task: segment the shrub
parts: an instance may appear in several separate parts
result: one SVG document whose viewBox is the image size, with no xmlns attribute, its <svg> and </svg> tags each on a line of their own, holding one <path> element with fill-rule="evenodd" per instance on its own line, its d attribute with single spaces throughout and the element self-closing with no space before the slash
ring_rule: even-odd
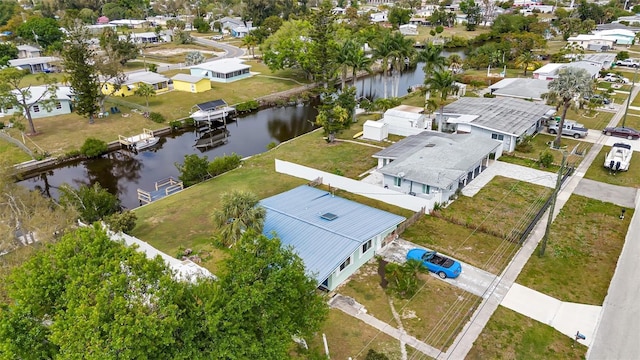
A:
<svg viewBox="0 0 640 360">
<path fill-rule="evenodd" d="M 469 43 L 467 39 L 462 37 L 457 36 L 453 35 L 450 40 L 445 43 L 444 47 L 447 48 L 456 48 L 467 47 Z"/>
<path fill-rule="evenodd" d="M 159 113 L 155 112 L 151 112 L 149 115 L 150 120 L 151 120 L 157 123 L 164 123 L 165 121 L 165 119 L 163 115 Z"/>
<path fill-rule="evenodd" d="M 494 98 L 497 96 L 491 93 L 486 93 L 482 96 L 485 98 Z"/>
<path fill-rule="evenodd" d="M 0 122 L 0 129 L 3 129 L 5 126 L 4 122 Z"/>
<path fill-rule="evenodd" d="M 616 56 L 616 60 L 620 60 L 618 61 L 629 59 L 629 52 L 627 51 L 619 51 Z"/>
<path fill-rule="evenodd" d="M 182 122 L 178 120 L 174 120 L 174 121 L 169 122 L 169 126 L 174 130 L 179 129 L 182 127 Z"/>
<path fill-rule="evenodd" d="M 385 275 L 388 282 L 387 290 L 401 298 L 406 299 L 411 298 L 418 290 L 420 283 L 418 279 L 418 274 L 421 272 L 426 272 L 420 261 L 414 260 L 410 260 L 400 266 L 400 264 L 390 263 L 385 266 Z"/>
<path fill-rule="evenodd" d="M 157 64 L 153 63 L 149 63 L 147 66 L 148 71 L 157 73 L 158 72 L 158 68 Z"/>
<path fill-rule="evenodd" d="M 545 151 L 541 153 L 538 161 L 541 166 L 547 168 L 552 165 L 553 161 L 553 156 L 550 152 L 545 150 Z"/>
<path fill-rule="evenodd" d="M 276 147 L 277 145 L 277 143 L 273 141 L 272 141 L 266 146 L 267 150 L 270 150 Z"/>
<path fill-rule="evenodd" d="M 193 154 L 189 155 L 185 155 L 183 163 L 174 163 L 180 173 L 179 178 L 186 187 L 193 185 L 205 180 L 209 176 L 207 168 L 209 163 L 206 155 L 201 159 L 198 155 Z"/>
<path fill-rule="evenodd" d="M 104 219 L 105 223 L 109 226 L 110 230 L 117 233 L 121 232 L 129 234 L 135 227 L 137 219 L 137 215 L 133 212 L 127 209 L 126 211 L 115 213 L 108 216 Z"/>
<path fill-rule="evenodd" d="M 69 159 L 77 157 L 81 155 L 81 151 L 79 150 L 71 150 L 67 152 L 63 155 L 64 160 L 65 159 Z"/>
<path fill-rule="evenodd" d="M 532 137 L 529 135 L 525 136 L 524 136 L 522 140 L 516 145 L 516 150 L 520 152 L 527 153 L 531 152 L 533 150 L 533 146 L 531 145 L 531 141 Z"/>
<path fill-rule="evenodd" d="M 195 121 L 194 119 L 189 117 L 190 118 L 188 118 L 184 120 L 184 124 L 188 126 L 193 126 L 195 125 Z"/>
<path fill-rule="evenodd" d="M 258 101 L 254 100 L 250 100 L 236 105 L 236 111 L 241 112 L 248 112 L 256 110 L 260 107 Z"/>
<path fill-rule="evenodd" d="M 210 163 L 209 163 L 207 168 L 208 172 L 211 176 L 216 176 L 236 168 L 241 164 L 241 156 L 235 153 L 230 154 L 232 155 L 227 156 L 217 157 Z"/>
<path fill-rule="evenodd" d="M 107 152 L 108 147 L 107 143 L 101 140 L 91 137 L 86 139 L 80 150 L 80 153 L 85 156 L 91 158 L 99 156 L 106 152 Z"/>
</svg>

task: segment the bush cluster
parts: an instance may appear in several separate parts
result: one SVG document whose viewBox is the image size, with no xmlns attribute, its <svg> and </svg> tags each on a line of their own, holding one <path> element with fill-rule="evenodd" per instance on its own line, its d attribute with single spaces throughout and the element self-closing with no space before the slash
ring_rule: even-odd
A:
<svg viewBox="0 0 640 360">
<path fill-rule="evenodd" d="M 236 111 L 241 112 L 250 112 L 258 109 L 259 105 L 258 101 L 254 100 L 250 100 L 236 105 Z"/>
<path fill-rule="evenodd" d="M 101 140 L 91 137 L 86 139 L 80 150 L 81 154 L 89 158 L 97 157 L 107 152 L 108 147 L 107 143 Z"/>
<path fill-rule="evenodd" d="M 164 123 L 165 121 L 165 119 L 163 115 L 159 113 L 155 112 L 151 112 L 149 115 L 149 118 L 153 121 L 157 123 Z"/>
<path fill-rule="evenodd" d="M 211 176 L 216 176 L 236 168 L 240 165 L 241 161 L 241 156 L 235 153 L 230 154 L 232 155 L 227 155 L 220 157 L 216 157 L 213 161 L 209 163 L 208 167 L 208 171 Z"/>
</svg>

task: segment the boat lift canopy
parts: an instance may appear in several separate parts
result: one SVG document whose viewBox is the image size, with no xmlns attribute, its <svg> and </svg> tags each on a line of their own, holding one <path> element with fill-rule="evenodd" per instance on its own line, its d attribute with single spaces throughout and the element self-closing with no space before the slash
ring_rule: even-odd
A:
<svg viewBox="0 0 640 360">
<path fill-rule="evenodd" d="M 198 104 L 196 106 L 199 110 L 206 111 L 214 110 L 222 106 L 227 107 L 228 105 L 224 100 L 220 99 L 216 100 Z"/>
</svg>

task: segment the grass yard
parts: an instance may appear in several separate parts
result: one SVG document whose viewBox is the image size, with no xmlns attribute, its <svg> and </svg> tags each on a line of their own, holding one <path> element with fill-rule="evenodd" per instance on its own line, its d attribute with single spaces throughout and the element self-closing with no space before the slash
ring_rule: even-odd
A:
<svg viewBox="0 0 640 360">
<path fill-rule="evenodd" d="M 32 159 L 30 156 L 17 146 L 1 138 L 0 139 L 0 154 L 2 154 L 2 161 L 3 165 L 9 165 L 18 164 Z"/>
<path fill-rule="evenodd" d="M 473 197 L 461 196 L 446 208 L 439 210 L 438 216 L 426 216 L 405 231 L 402 237 L 409 241 L 437 250 L 494 274 L 499 274 L 506 266 L 517 247 L 517 243 L 520 233 L 529 223 L 542 204 L 551 193 L 551 189 L 536 185 L 502 177 L 496 177 Z"/>
<path fill-rule="evenodd" d="M 443 33 L 439 34 L 437 37 L 451 38 L 453 36 L 461 37 L 467 39 L 471 39 L 476 37 L 481 34 L 490 32 L 490 27 L 485 27 L 480 26 L 474 31 L 467 31 L 465 27 L 461 25 L 457 25 L 450 28 L 445 26 Z M 434 37 L 429 34 L 433 27 L 425 26 L 418 26 L 418 34 L 414 36 L 407 36 L 407 38 L 414 39 L 418 43 L 423 43 L 431 41 Z"/>
<path fill-rule="evenodd" d="M 460 329 L 467 321 L 479 302 L 480 298 L 455 287 L 429 274 L 420 274 L 421 289 L 412 299 L 404 300 L 387 294 L 379 285 L 380 278 L 377 272 L 378 263 L 374 260 L 361 267 L 359 271 L 344 285 L 337 290 L 342 294 L 353 298 L 367 308 L 367 313 L 395 327 L 399 327 L 392 314 L 389 300 L 390 296 L 395 308 L 401 319 L 404 328 L 409 334 L 430 345 L 444 351 L 450 345 Z"/>
<path fill-rule="evenodd" d="M 546 133 L 539 133 L 531 138 L 530 146 L 518 146 L 513 154 L 501 157 L 499 160 L 547 171 L 553 172 L 557 172 L 562 160 L 562 153 L 550 148 L 549 143 L 555 140 L 555 135 L 551 135 Z M 566 148 L 567 151 L 572 152 L 576 151 L 584 153 L 591 145 L 591 144 L 568 137 L 563 137 L 561 141 L 561 146 Z M 552 166 L 548 168 L 542 168 L 537 162 L 541 154 L 547 151 L 553 155 L 553 164 L 558 166 Z M 577 167 L 584 157 L 572 154 L 567 157 L 567 163 Z"/>
<path fill-rule="evenodd" d="M 598 111 L 597 109 L 595 114 L 589 114 L 587 109 L 577 112 L 573 109 L 569 109 L 567 113 L 566 119 L 575 121 L 584 125 L 586 128 L 591 129 L 600 130 L 606 127 L 613 117 L 614 113 L 603 111 Z"/>
<path fill-rule="evenodd" d="M 34 123 L 39 135 L 27 137 L 27 146 L 34 151 L 39 147 L 57 157 L 71 150 L 79 150 L 86 138 L 93 137 L 108 142 L 117 140 L 119 135 L 129 136 L 141 133 L 143 128 L 158 129 L 167 125 L 158 124 L 138 114 L 132 113 L 127 119 L 119 115 L 112 115 L 100 119 L 96 118 L 94 124 L 89 124 L 87 119 L 74 113 L 63 115 L 34 119 Z M 19 131 L 11 128 L 9 132 L 15 139 L 21 139 Z M 127 109 L 121 108 L 122 113 L 127 113 Z M 0 153 L 5 153 L 0 148 Z"/>
<path fill-rule="evenodd" d="M 587 171 L 584 177 L 593 180 L 616 185 L 631 187 L 640 188 L 640 162 L 636 161 L 631 161 L 628 172 L 620 172 L 615 175 L 610 174 L 609 169 L 604 167 L 604 163 L 606 156 L 611 149 L 609 146 L 604 146 L 592 164 Z"/>
<path fill-rule="evenodd" d="M 217 260 L 225 255 L 219 250 L 210 248 L 211 237 L 214 230 L 210 218 L 212 212 L 217 207 L 221 194 L 235 189 L 252 191 L 260 198 L 265 198 L 306 183 L 306 181 L 285 175 L 274 173 L 274 159 L 278 158 L 330 172 L 340 169 L 347 177 L 353 178 L 375 166 L 376 162 L 370 155 L 380 150 L 372 147 L 350 143 L 342 143 L 328 144 L 323 140 L 321 131 L 316 131 L 302 136 L 271 151 L 254 156 L 243 163 L 242 167 L 216 178 L 189 188 L 179 193 L 135 210 L 138 217 L 138 222 L 133 234 L 165 252 L 175 255 L 181 246 L 210 251 L 213 258 L 204 265 L 215 273 Z M 394 212 L 404 216 L 411 215 L 407 211 L 358 197 L 359 201 L 377 208 Z M 335 194 L 342 195 L 342 191 Z"/>
<path fill-rule="evenodd" d="M 574 344 L 573 340 L 549 326 L 524 316 L 499 305 L 465 359 L 470 360 L 499 359 L 519 359 L 538 360 L 560 359 L 564 360 L 573 359 L 585 359 L 587 347 L 579 343 Z"/>
<path fill-rule="evenodd" d="M 563 301 L 574 302 L 601 306 L 607 292 L 626 234 L 633 213 L 633 209 L 628 209 L 624 220 L 619 220 L 620 206 L 588 198 L 574 194 L 570 198 L 552 224 L 544 257 L 537 256 L 537 252 L 530 258 L 517 280 L 519 284 L 526 286 Z"/>
<path fill-rule="evenodd" d="M 379 353 L 384 353 L 391 360 L 401 360 L 400 345 L 399 341 L 356 319 L 336 309 L 331 309 L 327 319 L 319 333 L 312 339 L 307 339 L 310 350 L 307 352 L 294 355 L 294 359 L 324 359 L 324 348 L 322 334 L 326 335 L 330 356 L 334 359 L 364 359 L 370 348 Z M 411 347 L 407 346 L 407 352 L 409 356 L 413 355 L 415 352 Z M 311 354 L 317 355 L 313 358 Z"/>
</svg>

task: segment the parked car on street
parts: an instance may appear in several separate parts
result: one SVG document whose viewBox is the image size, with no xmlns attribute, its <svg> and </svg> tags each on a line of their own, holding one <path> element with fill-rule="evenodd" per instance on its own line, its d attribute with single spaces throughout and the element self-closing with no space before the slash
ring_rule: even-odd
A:
<svg viewBox="0 0 640 360">
<path fill-rule="evenodd" d="M 223 35 L 215 35 L 210 38 L 213 40 L 221 40 L 223 39 Z"/>
<path fill-rule="evenodd" d="M 416 248 L 409 251 L 406 256 L 407 260 L 417 260 L 421 262 L 423 266 L 427 268 L 430 271 L 437 274 L 441 279 L 450 278 L 455 278 L 459 276 L 461 272 L 461 264 L 457 261 L 451 259 L 441 255 L 434 251 Z"/>
<path fill-rule="evenodd" d="M 624 127 L 608 127 L 602 130 L 605 135 L 622 137 L 631 140 L 640 138 L 640 132 L 634 128 Z"/>
<path fill-rule="evenodd" d="M 584 99 L 590 101 L 601 104 L 607 105 L 611 104 L 611 103 L 610 99 L 603 97 L 602 95 L 596 94 L 597 95 L 589 96 L 584 96 Z"/>
<path fill-rule="evenodd" d="M 604 82 L 605 81 L 612 82 L 622 83 L 626 84 L 629 83 L 629 79 L 613 73 L 609 73 L 603 77 Z"/>
<path fill-rule="evenodd" d="M 624 60 L 620 60 L 616 61 L 616 65 L 621 66 L 635 67 L 639 67 L 640 65 L 640 61 L 639 61 L 635 59 L 626 59 Z"/>
</svg>

